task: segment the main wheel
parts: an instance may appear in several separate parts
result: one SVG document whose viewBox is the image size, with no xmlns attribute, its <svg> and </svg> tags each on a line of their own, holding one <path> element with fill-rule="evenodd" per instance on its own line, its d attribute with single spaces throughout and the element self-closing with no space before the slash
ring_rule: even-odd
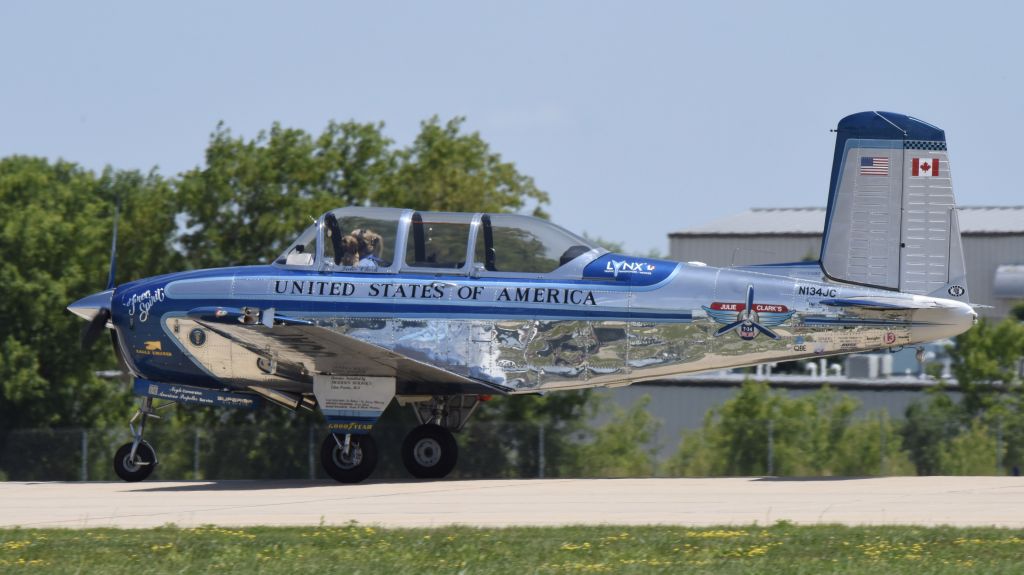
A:
<svg viewBox="0 0 1024 575">
<path fill-rule="evenodd" d="M 137 482 L 146 479 L 156 467 L 157 461 L 155 452 L 149 443 L 141 440 L 136 450 L 135 458 L 131 459 L 132 442 L 126 443 L 117 450 L 113 462 L 114 471 L 118 477 L 127 482 Z"/>
<path fill-rule="evenodd" d="M 430 424 L 423 424 L 411 430 L 404 440 L 402 447 L 402 459 L 406 469 L 416 478 L 442 478 L 448 475 L 455 467 L 458 457 L 458 447 L 455 439 L 451 432 L 441 426 Z"/>
<path fill-rule="evenodd" d="M 357 483 L 367 478 L 373 471 L 377 463 L 377 449 L 373 437 L 369 435 L 352 435 L 350 439 L 349 454 L 345 455 L 332 434 L 328 434 L 322 445 L 321 454 L 321 463 L 326 473 L 335 480 L 345 483 Z"/>
</svg>

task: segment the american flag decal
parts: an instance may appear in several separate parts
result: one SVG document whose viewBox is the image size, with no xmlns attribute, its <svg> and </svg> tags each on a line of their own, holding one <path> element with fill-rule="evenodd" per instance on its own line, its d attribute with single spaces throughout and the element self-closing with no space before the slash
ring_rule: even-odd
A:
<svg viewBox="0 0 1024 575">
<path fill-rule="evenodd" d="M 860 175 L 877 176 L 889 176 L 889 167 L 890 161 L 888 157 L 862 157 L 860 164 Z"/>
</svg>

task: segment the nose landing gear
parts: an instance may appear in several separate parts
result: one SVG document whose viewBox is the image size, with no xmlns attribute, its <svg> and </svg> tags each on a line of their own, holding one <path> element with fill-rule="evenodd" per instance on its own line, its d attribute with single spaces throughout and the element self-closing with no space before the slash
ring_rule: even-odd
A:
<svg viewBox="0 0 1024 575">
<path fill-rule="evenodd" d="M 143 435 L 147 417 L 160 417 L 154 414 L 151 397 L 145 397 L 139 409 L 129 422 L 129 427 L 134 438 L 132 442 L 122 445 L 115 454 L 113 464 L 115 474 L 124 481 L 131 482 L 142 481 L 150 476 L 158 463 L 155 451 L 149 443 L 143 440 Z M 137 430 L 134 425 L 137 419 L 140 423 Z"/>
</svg>

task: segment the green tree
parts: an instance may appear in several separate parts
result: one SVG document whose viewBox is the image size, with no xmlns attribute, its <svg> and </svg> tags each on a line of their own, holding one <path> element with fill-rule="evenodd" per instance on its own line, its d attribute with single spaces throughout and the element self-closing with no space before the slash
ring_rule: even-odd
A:
<svg viewBox="0 0 1024 575">
<path fill-rule="evenodd" d="M 117 366 L 109 345 L 101 341 L 90 351 L 80 349 L 78 338 L 84 323 L 64 309 L 72 301 L 103 289 L 107 280 L 111 226 L 115 197 L 121 201 L 123 237 L 122 251 L 128 254 L 120 259 L 118 279 L 161 273 L 177 263 L 167 250 L 174 227 L 174 212 L 166 209 L 170 191 L 168 183 L 157 175 L 107 169 L 99 175 L 67 162 L 15 156 L 0 160 L 0 203 L 7 208 L 0 224 L 0 314 L 0 433 L 20 427 L 123 425 L 129 398 L 118 384 L 95 377 L 94 371 Z"/>
<path fill-rule="evenodd" d="M 667 462 L 666 469 L 671 475 L 764 475 L 767 471 L 768 421 L 772 420 L 780 400 L 764 382 L 746 381 L 736 395 L 721 406 L 708 412 L 701 430 L 685 434 L 677 453 Z"/>
<path fill-rule="evenodd" d="M 943 388 L 929 392 L 928 400 L 915 402 L 908 407 L 905 414 L 906 419 L 901 432 L 905 448 L 907 449 L 919 475 L 935 475 L 940 473 L 941 467 L 940 454 L 943 444 L 953 438 L 958 432 L 960 413 L 959 407 L 949 396 Z"/>
<path fill-rule="evenodd" d="M 804 397 L 790 398 L 784 394 L 772 392 L 765 383 L 746 382 L 735 397 L 707 414 L 702 429 L 685 434 L 678 450 L 665 465 L 671 475 L 764 475 L 771 457 L 773 474 L 785 476 L 804 475 L 863 475 L 907 473 L 910 467 L 892 423 L 884 416 L 857 421 L 852 418 L 859 404 L 848 396 L 826 387 Z"/>
<path fill-rule="evenodd" d="M 974 419 L 971 424 L 949 440 L 941 444 L 938 453 L 939 472 L 944 475 L 994 475 L 1002 473 L 997 463 L 1003 459 L 1003 448 L 997 445 L 996 439 L 985 424 L 979 419 Z"/>
<path fill-rule="evenodd" d="M 1012 308 L 1010 313 L 1011 317 L 1015 318 L 1019 321 L 1024 321 L 1024 301 L 1020 301 L 1015 304 Z"/>
<path fill-rule="evenodd" d="M 775 451 L 774 471 L 779 475 L 830 475 L 835 451 L 852 419 L 852 415 L 859 405 L 857 401 L 825 385 L 813 394 L 797 399 L 781 397 L 773 420 Z"/>
<path fill-rule="evenodd" d="M 654 475 L 656 467 L 656 456 L 657 446 L 653 444 L 661 423 L 646 410 L 651 400 L 650 395 L 644 395 L 626 410 L 611 403 L 611 419 L 604 425 L 594 431 L 592 440 L 580 447 L 576 475 L 587 477 L 645 477 Z"/>
<path fill-rule="evenodd" d="M 832 473 L 842 476 L 855 476 L 859 475 L 882 476 L 914 475 L 915 469 L 908 455 L 903 449 L 898 425 L 889 418 L 887 411 L 881 410 L 862 419 L 852 421 L 843 431 L 842 436 L 836 444 L 830 467 Z"/>
<path fill-rule="evenodd" d="M 455 474 L 460 477 L 480 477 L 496 474 L 507 477 L 535 477 L 539 476 L 540 444 L 543 438 L 545 461 L 544 476 L 555 477 L 573 475 L 578 468 L 580 440 L 588 430 L 586 422 L 595 415 L 601 404 L 600 398 L 589 389 L 554 393 L 541 396 L 536 395 L 496 397 L 478 409 L 460 441 L 460 462 Z M 542 427 L 544 436 L 540 437 Z"/>
<path fill-rule="evenodd" d="M 222 123 L 212 135 L 205 154 L 206 164 L 183 173 L 178 184 L 179 209 L 184 215 L 185 232 L 179 238 L 189 265 L 199 268 L 264 263 L 281 252 L 292 239 L 317 216 L 328 209 L 371 202 L 379 194 L 385 180 L 391 177 L 394 167 L 394 153 L 390 148 L 392 142 L 382 134 L 382 124 L 332 123 L 316 138 L 299 129 L 285 128 L 275 123 L 268 132 L 260 132 L 255 139 L 236 138 Z"/>
<path fill-rule="evenodd" d="M 963 407 L 967 419 L 976 416 L 999 401 L 999 395 L 1020 381 L 1018 374 L 1019 361 L 1024 354 L 1024 324 L 1009 318 L 997 323 L 982 318 L 971 330 L 957 336 L 955 345 L 948 350 L 953 361 L 952 370 L 957 379 L 959 389 L 963 394 Z"/>
<path fill-rule="evenodd" d="M 442 125 L 436 116 L 421 123 L 421 131 L 411 146 L 396 153 L 397 168 L 389 182 L 373 199 L 374 204 L 405 207 L 422 210 L 502 212 L 519 211 L 532 206 L 534 215 L 546 217 L 541 205 L 548 203 L 549 196 L 538 188 L 531 177 L 521 174 L 512 163 L 503 161 L 500 155 L 491 151 L 489 146 L 477 132 L 466 134 L 460 131 L 466 118 L 456 117 Z"/>
<path fill-rule="evenodd" d="M 583 231 L 583 237 L 592 243 L 605 249 L 613 253 L 617 253 L 653 259 L 666 259 L 668 256 L 655 247 L 644 253 L 632 252 L 628 252 L 625 247 L 623 242 L 610 240 L 597 236 L 592 236 Z"/>
</svg>

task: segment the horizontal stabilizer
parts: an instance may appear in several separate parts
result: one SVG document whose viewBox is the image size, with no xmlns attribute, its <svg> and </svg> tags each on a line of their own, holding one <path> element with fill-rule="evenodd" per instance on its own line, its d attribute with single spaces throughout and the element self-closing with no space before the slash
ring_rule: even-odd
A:
<svg viewBox="0 0 1024 575">
<path fill-rule="evenodd" d="M 875 297 L 867 298 L 854 298 L 845 298 L 821 300 L 820 303 L 834 307 L 849 307 L 876 310 L 904 310 L 927 309 L 939 307 L 936 303 L 898 298 Z"/>
</svg>

